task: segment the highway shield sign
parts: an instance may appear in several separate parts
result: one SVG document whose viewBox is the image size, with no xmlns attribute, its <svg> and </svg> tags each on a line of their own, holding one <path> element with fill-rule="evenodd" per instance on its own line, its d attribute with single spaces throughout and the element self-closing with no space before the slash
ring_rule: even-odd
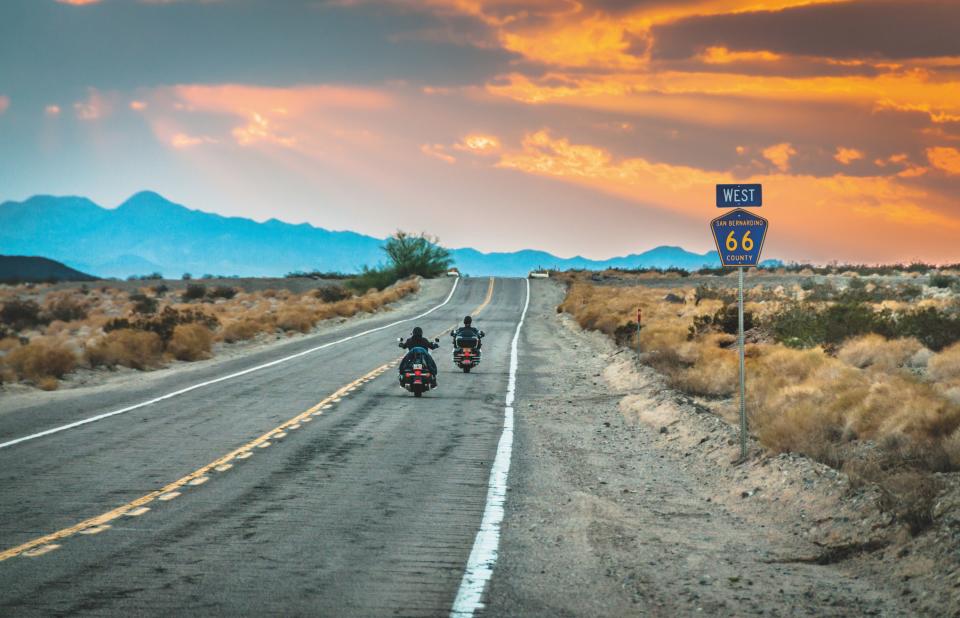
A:
<svg viewBox="0 0 960 618">
<path fill-rule="evenodd" d="M 762 247 L 768 227 L 768 220 L 742 209 L 735 209 L 713 220 L 710 224 L 722 265 L 726 267 L 734 267 L 755 266 L 759 264 Z"/>
</svg>

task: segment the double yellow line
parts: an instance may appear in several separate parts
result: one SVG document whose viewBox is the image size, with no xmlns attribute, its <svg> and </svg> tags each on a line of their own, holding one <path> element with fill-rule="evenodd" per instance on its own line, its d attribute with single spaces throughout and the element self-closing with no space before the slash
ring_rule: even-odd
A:
<svg viewBox="0 0 960 618">
<path fill-rule="evenodd" d="M 201 484 L 213 470 L 225 471 L 233 466 L 231 462 L 248 458 L 254 449 L 269 447 L 272 440 L 284 437 L 288 431 L 298 429 L 305 422 L 311 421 L 312 417 L 321 415 L 327 409 L 361 385 L 374 379 L 396 364 L 397 360 L 381 365 L 340 388 L 310 408 L 225 455 L 158 489 L 105 513 L 82 521 L 74 525 L 34 539 L 0 552 L 0 562 L 22 554 L 38 556 L 58 548 L 57 542 L 79 533 L 96 533 L 109 527 L 110 522 L 127 515 L 140 515 L 150 509 L 146 505 L 158 499 L 163 500 L 165 496 L 175 497 L 177 490 L 189 484 Z M 479 313 L 491 302 L 495 281 L 491 276 L 485 300 L 473 311 L 474 315 Z"/>
</svg>

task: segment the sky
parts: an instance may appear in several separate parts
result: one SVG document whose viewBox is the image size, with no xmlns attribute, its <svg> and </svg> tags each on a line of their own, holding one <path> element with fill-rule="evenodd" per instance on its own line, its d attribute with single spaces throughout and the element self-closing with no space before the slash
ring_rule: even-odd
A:
<svg viewBox="0 0 960 618">
<path fill-rule="evenodd" d="M 759 213 L 771 222 L 763 257 L 793 261 L 873 263 L 907 261 L 960 262 L 960 1 L 912 0 L 342 0 L 4 0 L 0 5 L 0 200 L 22 200 L 34 194 L 83 195 L 106 207 L 115 207 L 139 190 L 152 190 L 193 209 L 261 220 L 274 219 L 385 236 L 399 228 L 436 234 L 446 246 L 502 251 L 532 248 L 602 259 L 671 244 L 700 252 L 714 248 L 708 222 L 716 216 L 715 183 L 762 182 L 765 202 Z"/>
</svg>

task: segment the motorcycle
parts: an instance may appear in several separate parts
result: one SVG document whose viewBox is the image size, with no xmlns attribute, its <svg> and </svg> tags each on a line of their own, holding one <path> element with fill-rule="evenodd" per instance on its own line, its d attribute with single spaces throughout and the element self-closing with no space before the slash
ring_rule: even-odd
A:
<svg viewBox="0 0 960 618">
<path fill-rule="evenodd" d="M 431 364 L 427 359 L 432 359 L 428 349 L 421 347 L 413 347 L 408 353 L 398 367 L 399 375 L 399 382 L 402 387 L 413 393 L 415 397 L 421 397 L 424 392 L 436 387 L 436 377 L 431 370 Z M 399 347 L 404 347 L 404 339 L 399 337 Z M 437 338 L 435 347 L 439 345 L 439 338 Z"/>
<path fill-rule="evenodd" d="M 450 331 L 454 341 L 453 354 L 453 362 L 465 373 L 469 373 L 471 369 L 479 365 L 481 358 L 480 340 L 484 335 L 483 331 L 478 331 L 478 337 L 472 337 L 458 336 L 457 331 Z"/>
</svg>

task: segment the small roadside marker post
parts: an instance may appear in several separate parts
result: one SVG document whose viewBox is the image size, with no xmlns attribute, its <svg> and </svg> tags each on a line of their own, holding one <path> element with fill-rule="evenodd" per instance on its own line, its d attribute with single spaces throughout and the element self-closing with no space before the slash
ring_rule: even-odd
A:
<svg viewBox="0 0 960 618">
<path fill-rule="evenodd" d="M 637 309 L 637 354 L 639 358 L 641 352 L 640 343 L 641 322 L 642 318 L 642 310 L 639 306 Z"/>
<path fill-rule="evenodd" d="M 739 408 L 740 434 L 740 461 L 745 460 L 747 456 L 747 420 L 745 406 L 745 353 L 744 330 L 744 268 L 759 266 L 760 255 L 768 227 L 767 220 L 743 209 L 737 208 L 711 221 L 710 225 L 721 262 L 723 267 L 736 267 L 738 271 L 738 342 L 740 395 Z M 757 207 L 762 206 L 762 188 L 758 185 L 717 185 L 717 208 L 726 208 L 739 205 Z M 729 187 L 749 187 L 749 193 L 744 193 L 744 189 L 730 190 Z M 732 199 L 747 195 L 750 199 Z"/>
</svg>

